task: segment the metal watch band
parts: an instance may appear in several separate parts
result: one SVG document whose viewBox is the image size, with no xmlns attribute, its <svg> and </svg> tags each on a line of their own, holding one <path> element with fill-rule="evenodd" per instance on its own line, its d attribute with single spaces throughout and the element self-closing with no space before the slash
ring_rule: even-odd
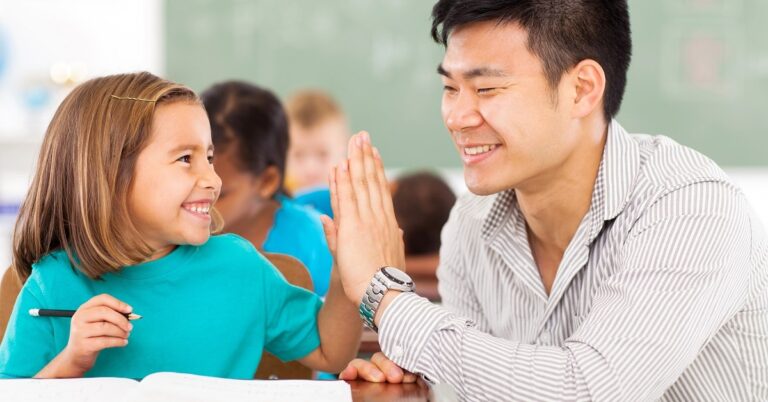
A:
<svg viewBox="0 0 768 402">
<path fill-rule="evenodd" d="M 363 320 L 364 324 L 378 333 L 378 329 L 374 322 L 374 318 L 381 302 L 384 296 L 388 290 L 393 289 L 405 292 L 414 291 L 414 285 L 411 279 L 403 272 L 395 268 L 385 266 L 378 270 L 373 277 L 362 298 L 359 308 L 359 312 Z M 404 279 L 398 280 L 394 278 L 390 279 L 391 275 L 388 276 L 385 270 L 392 270 Z"/>
</svg>

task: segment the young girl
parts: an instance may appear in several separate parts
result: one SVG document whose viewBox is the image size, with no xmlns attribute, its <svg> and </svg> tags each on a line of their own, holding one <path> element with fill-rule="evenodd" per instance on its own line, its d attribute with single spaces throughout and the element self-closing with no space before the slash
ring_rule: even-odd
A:
<svg viewBox="0 0 768 402">
<path fill-rule="evenodd" d="M 238 234 L 251 241 L 256 247 L 265 251 L 287 254 L 297 258 L 307 267 L 313 282 L 315 292 L 320 296 L 326 295 L 329 285 L 332 263 L 332 258 L 327 245 L 319 213 L 309 207 L 298 204 L 286 196 L 283 186 L 289 139 L 288 122 L 283 108 L 277 97 L 268 90 L 241 81 L 230 81 L 215 85 L 202 93 L 201 97 L 210 119 L 213 142 L 216 148 L 216 160 L 214 164 L 223 181 L 222 191 L 217 207 L 224 220 L 224 231 Z"/>
<path fill-rule="evenodd" d="M 0 351 L 0 377 L 56 377 L 111 376 L 140 378 L 157 371 L 172 371 L 232 378 L 253 378 L 264 348 L 284 360 L 297 360 L 315 370 L 338 371 L 354 356 L 361 326 L 355 306 L 346 300 L 338 277 L 334 274 L 324 306 L 316 295 L 290 285 L 249 242 L 235 235 L 209 236 L 215 216 L 212 208 L 222 185 L 212 166 L 213 147 L 208 118 L 196 95 L 190 90 L 145 72 L 93 79 L 75 88 L 59 107 L 46 133 L 32 185 L 21 209 L 14 236 L 13 268 L 26 282 L 16 302 Z M 76 309 L 73 318 L 30 316 L 29 309 Z M 125 314 L 133 312 L 144 318 L 129 322 Z"/>
</svg>

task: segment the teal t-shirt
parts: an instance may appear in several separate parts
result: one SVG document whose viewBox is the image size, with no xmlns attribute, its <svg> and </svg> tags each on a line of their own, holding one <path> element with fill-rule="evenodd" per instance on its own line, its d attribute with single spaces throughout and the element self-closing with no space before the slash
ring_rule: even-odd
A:
<svg viewBox="0 0 768 402">
<path fill-rule="evenodd" d="M 287 254 L 296 258 L 302 262 L 309 272 L 313 283 L 315 293 L 322 297 L 326 295 L 330 285 L 330 279 L 333 262 L 332 256 L 328 247 L 319 213 L 307 206 L 298 204 L 294 201 L 286 197 L 279 197 L 281 207 L 276 211 L 273 225 L 270 229 L 262 247 L 267 252 Z"/>
<path fill-rule="evenodd" d="M 285 361 L 303 358 L 320 345 L 316 318 L 322 302 L 316 294 L 288 284 L 280 273 L 247 240 L 232 234 L 213 236 L 202 246 L 180 246 L 163 258 L 123 269 L 117 273 L 104 275 L 101 280 L 92 280 L 72 267 L 63 251 L 52 252 L 36 263 L 15 304 L 0 350 L 0 377 L 32 377 L 52 360 L 68 343 L 70 318 L 32 317 L 27 313 L 31 308 L 75 309 L 95 295 L 107 293 L 127 303 L 144 318 L 134 321 L 127 347 L 106 349 L 101 352 L 94 366 L 85 376 L 103 376 L 141 378 L 154 372 L 169 371 L 230 378 L 253 378 L 264 349 Z"/>
</svg>

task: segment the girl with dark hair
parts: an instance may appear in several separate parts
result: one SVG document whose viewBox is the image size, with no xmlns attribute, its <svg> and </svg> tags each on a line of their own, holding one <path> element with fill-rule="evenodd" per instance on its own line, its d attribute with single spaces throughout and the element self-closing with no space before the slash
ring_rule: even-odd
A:
<svg viewBox="0 0 768 402">
<path fill-rule="evenodd" d="M 263 251 L 287 254 L 300 260 L 308 269 L 313 282 L 315 292 L 322 297 L 328 292 L 332 260 L 325 238 L 319 214 L 310 208 L 295 203 L 284 191 L 285 164 L 289 141 L 288 122 L 284 109 L 277 97 L 270 91 L 245 82 L 229 81 L 212 86 L 202 94 L 202 100 L 210 118 L 212 135 L 216 150 L 215 169 L 222 179 L 223 185 L 217 208 L 224 220 L 224 231 L 238 234 L 246 238 Z"/>
</svg>

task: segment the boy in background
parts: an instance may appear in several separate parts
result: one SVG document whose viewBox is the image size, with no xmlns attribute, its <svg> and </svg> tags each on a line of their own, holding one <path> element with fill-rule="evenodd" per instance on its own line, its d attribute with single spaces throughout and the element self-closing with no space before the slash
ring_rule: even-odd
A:
<svg viewBox="0 0 768 402">
<path fill-rule="evenodd" d="M 331 168 L 342 161 L 346 153 L 346 147 L 350 132 L 346 118 L 337 102 L 326 93 L 318 90 L 304 90 L 294 94 L 286 101 L 286 110 L 289 118 L 290 142 L 287 164 L 287 189 L 294 194 L 295 201 L 301 204 L 312 206 L 320 212 L 329 216 L 333 216 L 330 204 L 330 194 L 328 188 L 328 175 Z"/>
</svg>

